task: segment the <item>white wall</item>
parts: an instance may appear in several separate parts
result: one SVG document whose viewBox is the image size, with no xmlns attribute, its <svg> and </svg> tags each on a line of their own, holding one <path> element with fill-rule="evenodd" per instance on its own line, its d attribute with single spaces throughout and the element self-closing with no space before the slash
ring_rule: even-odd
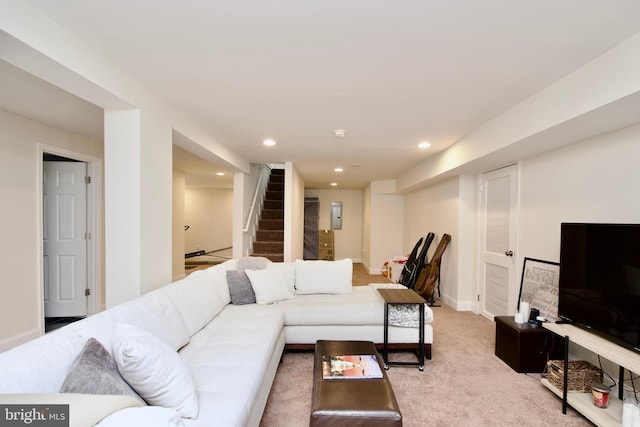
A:
<svg viewBox="0 0 640 427">
<path fill-rule="evenodd" d="M 640 124 L 621 130 L 574 144 L 537 156 L 523 160 L 521 164 L 520 187 L 520 202 L 519 253 L 523 256 L 559 262 L 560 222 L 595 222 L 640 223 L 640 199 L 637 188 L 640 181 Z"/>
<path fill-rule="evenodd" d="M 433 232 L 435 237 L 428 251 L 429 260 L 444 233 L 450 234 L 452 239 L 442 257 L 440 290 L 442 300 L 455 308 L 461 308 L 468 304 L 472 288 L 470 283 L 460 283 L 458 279 L 459 252 L 461 248 L 465 248 L 474 243 L 460 239 L 460 178 L 456 177 L 405 195 L 404 222 L 404 233 L 405 253 L 409 253 L 420 237 L 425 237 L 428 232 Z"/>
<path fill-rule="evenodd" d="M 185 219 L 185 177 L 184 172 L 173 169 L 172 196 L 173 201 L 172 216 L 172 279 L 176 280 L 185 276 L 185 261 L 184 257 L 185 253 L 185 232 L 184 227 L 187 223 Z"/>
<path fill-rule="evenodd" d="M 319 229 L 330 229 L 330 201 L 339 201 L 343 202 L 343 217 L 342 230 L 334 230 L 334 238 L 335 260 L 341 259 L 350 258 L 355 262 L 362 262 L 362 214 L 363 210 L 362 205 L 362 190 L 305 190 L 304 197 L 318 197 L 319 201 Z"/>
<path fill-rule="evenodd" d="M 404 203 L 403 196 L 395 194 L 395 182 L 390 180 L 372 182 L 369 189 L 369 232 L 370 244 L 367 249 L 370 256 L 369 274 L 379 274 L 385 262 L 395 256 L 404 256 L 403 246 L 404 238 L 403 234 L 404 224 Z"/>
<path fill-rule="evenodd" d="M 363 190 L 362 199 L 362 261 L 363 265 L 367 271 L 371 274 L 372 265 L 371 256 L 371 236 L 372 232 L 371 227 L 371 183 Z"/>
<path fill-rule="evenodd" d="M 3 243 L 0 247 L 0 269 L 3 275 L 0 285 L 0 351 L 42 334 L 43 312 L 41 273 L 41 245 L 40 237 L 41 221 L 41 201 L 42 195 L 38 193 L 38 180 L 41 161 L 38 149 L 38 143 L 65 149 L 103 159 L 103 148 L 101 142 L 91 140 L 0 110 L 0 191 L 3 201 L 0 210 L 0 223 L 4 224 L 2 237 Z"/>
<path fill-rule="evenodd" d="M 232 247 L 233 209 L 233 189 L 195 188 L 186 188 L 185 193 L 185 221 L 184 225 L 189 225 L 190 229 L 185 232 L 185 254 L 200 250 L 211 251 Z"/>
<path fill-rule="evenodd" d="M 289 262 L 299 259 L 303 259 L 304 243 L 304 182 L 300 175 L 291 162 L 285 162 L 285 194 L 284 207 L 285 211 L 284 234 L 284 261 Z"/>
</svg>

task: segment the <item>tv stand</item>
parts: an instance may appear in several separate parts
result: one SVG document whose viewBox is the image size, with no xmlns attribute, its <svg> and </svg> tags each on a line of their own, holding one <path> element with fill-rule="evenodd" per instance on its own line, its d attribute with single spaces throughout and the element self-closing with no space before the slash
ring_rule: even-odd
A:
<svg viewBox="0 0 640 427">
<path fill-rule="evenodd" d="M 599 355 L 620 366 L 618 396 L 621 396 L 625 368 L 636 373 L 640 373 L 640 354 L 634 352 L 585 330 L 570 324 L 544 323 L 543 327 L 565 339 L 565 366 L 568 366 L 569 344 L 571 342 Z M 609 395 L 609 406 L 605 409 L 597 407 L 593 404 L 591 393 L 567 392 L 566 385 L 568 369 L 564 369 L 565 379 L 563 390 L 559 390 L 547 380 L 543 378 L 542 383 L 553 392 L 563 399 L 562 413 L 566 413 L 567 405 L 571 406 L 595 424 L 601 426 L 620 426 L 622 422 L 622 399 Z"/>
</svg>

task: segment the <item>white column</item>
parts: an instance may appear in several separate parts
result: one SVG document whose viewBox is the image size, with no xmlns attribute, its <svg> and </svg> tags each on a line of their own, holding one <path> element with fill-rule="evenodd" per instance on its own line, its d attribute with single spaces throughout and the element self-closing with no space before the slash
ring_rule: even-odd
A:
<svg viewBox="0 0 640 427">
<path fill-rule="evenodd" d="M 145 293 L 170 283 L 172 279 L 172 129 L 169 121 L 147 108 L 142 111 L 140 151 L 140 174 L 141 256 L 140 260 L 141 294 Z"/>
<path fill-rule="evenodd" d="M 104 117 L 105 121 L 104 126 L 105 138 L 104 143 L 105 175 L 105 304 L 107 308 L 140 295 L 141 283 L 140 277 L 141 265 L 141 202 L 140 177 L 141 173 L 140 148 L 141 138 L 139 110 L 105 110 Z"/>
</svg>

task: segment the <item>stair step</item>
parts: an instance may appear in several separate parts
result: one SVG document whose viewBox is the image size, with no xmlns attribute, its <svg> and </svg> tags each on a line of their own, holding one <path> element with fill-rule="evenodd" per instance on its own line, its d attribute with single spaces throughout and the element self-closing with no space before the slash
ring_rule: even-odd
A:
<svg viewBox="0 0 640 427">
<path fill-rule="evenodd" d="M 276 230 L 257 230 L 256 235 L 256 240 L 259 241 L 280 242 L 284 242 L 284 231 Z"/>
<path fill-rule="evenodd" d="M 274 219 L 283 220 L 284 218 L 284 210 L 278 209 L 279 210 L 271 209 L 263 209 L 262 212 L 261 218 L 264 219 Z"/>
<path fill-rule="evenodd" d="M 275 182 L 271 181 L 268 183 L 267 190 L 268 191 L 280 191 L 280 192 L 284 191 L 284 183 L 280 182 Z"/>
<path fill-rule="evenodd" d="M 260 253 L 277 254 L 282 254 L 284 250 L 284 242 L 271 242 L 255 241 L 253 244 L 253 249 L 254 253 L 256 252 Z"/>
<path fill-rule="evenodd" d="M 267 194 L 265 196 L 265 200 L 284 200 L 284 191 L 271 191 L 267 190 Z"/>
<path fill-rule="evenodd" d="M 271 191 L 267 190 L 266 192 L 265 199 L 268 200 L 283 200 L 284 198 L 284 192 L 282 191 Z"/>
<path fill-rule="evenodd" d="M 278 200 L 265 200 L 264 203 L 263 208 L 266 209 L 284 209 L 284 202 L 283 198 Z"/>
<path fill-rule="evenodd" d="M 283 230 L 284 226 L 284 221 L 279 219 L 260 219 L 259 222 L 258 228 L 261 230 Z"/>
</svg>

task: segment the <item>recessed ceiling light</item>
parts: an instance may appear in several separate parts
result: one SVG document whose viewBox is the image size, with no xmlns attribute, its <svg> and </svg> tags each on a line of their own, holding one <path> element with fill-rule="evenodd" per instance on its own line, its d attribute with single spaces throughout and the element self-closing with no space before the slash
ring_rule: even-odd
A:
<svg viewBox="0 0 640 427">
<path fill-rule="evenodd" d="M 338 184 L 335 182 L 333 182 L 329 185 L 333 186 L 337 186 Z"/>
<path fill-rule="evenodd" d="M 335 136 L 338 137 L 342 138 L 343 137 L 346 135 L 346 131 L 342 129 L 338 129 L 334 131 Z"/>
<path fill-rule="evenodd" d="M 432 145 L 428 142 L 426 141 L 422 141 L 424 142 L 419 143 L 418 147 L 421 149 L 425 149 L 430 147 Z"/>
<path fill-rule="evenodd" d="M 263 142 L 264 145 L 267 146 L 272 146 L 276 145 L 276 142 L 272 139 L 265 139 Z"/>
<path fill-rule="evenodd" d="M 226 174 L 223 172 L 217 172 L 216 175 L 219 176 L 223 176 Z"/>
<path fill-rule="evenodd" d="M 343 168 L 339 167 L 338 167 L 333 170 L 336 172 L 343 172 Z"/>
</svg>

